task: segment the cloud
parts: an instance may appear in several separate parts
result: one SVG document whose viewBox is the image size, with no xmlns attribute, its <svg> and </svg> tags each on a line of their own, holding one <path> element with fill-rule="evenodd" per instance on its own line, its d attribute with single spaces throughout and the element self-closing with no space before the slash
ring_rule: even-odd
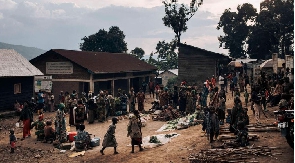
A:
<svg viewBox="0 0 295 163">
<path fill-rule="evenodd" d="M 81 38 L 96 33 L 100 29 L 104 29 L 108 30 L 111 26 L 117 26 L 123 31 L 126 36 L 125 40 L 128 44 L 129 51 L 137 47 L 143 48 L 148 56 L 152 51 L 155 52 L 155 48 L 158 41 L 164 41 L 169 42 L 174 38 L 174 34 L 172 30 L 164 25 L 162 21 L 164 14 L 164 6 L 159 6 L 150 8 L 142 7 L 126 7 L 110 5 L 107 7 L 96 9 L 82 7 L 81 1 L 70 1 L 64 0 L 51 2 L 44 0 L 31 0 L 27 1 L 15 0 L 15 6 L 9 10 L 2 10 L 2 19 L 0 19 L 0 35 L 1 41 L 14 44 L 36 47 L 46 50 L 59 48 L 64 49 L 69 49 L 78 50 L 81 42 Z M 218 19 L 214 17 L 214 13 L 199 10 L 188 22 L 188 29 L 181 37 L 182 42 L 205 49 L 216 52 L 222 51 L 218 47 L 218 40 L 216 39 L 221 33 L 216 30 Z M 155 5 L 159 0 L 151 0 L 148 5 Z M 93 5 L 99 1 L 92 1 L 87 5 Z M 118 2 L 119 4 L 126 1 Z M 144 0 L 139 1 L 144 3 Z"/>
<path fill-rule="evenodd" d="M 14 8 L 17 4 L 17 3 L 11 0 L 0 0 L 0 10 L 9 10 Z"/>
</svg>

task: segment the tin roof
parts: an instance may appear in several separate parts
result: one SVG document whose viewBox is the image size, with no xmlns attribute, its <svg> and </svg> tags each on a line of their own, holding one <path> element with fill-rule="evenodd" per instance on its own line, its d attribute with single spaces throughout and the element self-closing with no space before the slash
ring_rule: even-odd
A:
<svg viewBox="0 0 295 163">
<path fill-rule="evenodd" d="M 20 54 L 15 51 L 16 50 L 10 49 L 0 49 L 0 77 L 4 77 L 21 76 L 30 76 L 43 75 L 43 73 L 29 62 L 29 61 Z"/>
<path fill-rule="evenodd" d="M 113 53 L 101 52 L 79 51 L 71 50 L 57 49 L 53 49 L 51 50 L 55 52 L 83 67 L 93 72 L 94 73 L 111 73 L 126 72 L 147 71 L 153 71 L 157 69 L 156 67 L 141 60 L 131 55 L 123 53 Z"/>
<path fill-rule="evenodd" d="M 178 76 L 178 69 L 168 69 L 170 70 L 165 70 L 168 71 L 172 73 L 177 76 Z M 165 72 L 165 71 L 159 71 L 159 74 L 161 74 Z"/>
</svg>

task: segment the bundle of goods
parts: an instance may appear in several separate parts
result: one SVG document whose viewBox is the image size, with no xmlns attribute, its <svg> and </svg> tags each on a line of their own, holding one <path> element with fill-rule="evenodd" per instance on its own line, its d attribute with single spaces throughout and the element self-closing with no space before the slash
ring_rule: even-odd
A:
<svg viewBox="0 0 295 163">
<path fill-rule="evenodd" d="M 167 131 L 171 131 L 177 129 L 185 129 L 191 126 L 197 125 L 202 123 L 203 120 L 197 119 L 201 116 L 198 115 L 202 112 L 198 111 L 196 111 L 196 112 L 190 115 L 190 114 L 184 117 L 175 119 L 167 122 L 167 124 L 165 124 L 158 130 L 155 132 Z"/>
</svg>

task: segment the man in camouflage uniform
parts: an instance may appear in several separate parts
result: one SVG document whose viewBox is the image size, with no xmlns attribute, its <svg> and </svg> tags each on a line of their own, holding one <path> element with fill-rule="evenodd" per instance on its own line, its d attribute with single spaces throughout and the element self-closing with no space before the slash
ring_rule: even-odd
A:
<svg viewBox="0 0 295 163">
<path fill-rule="evenodd" d="M 37 136 L 37 141 L 39 141 L 43 140 L 45 135 L 44 136 L 44 132 L 45 122 L 43 120 L 43 116 L 39 116 L 38 121 L 36 121 L 31 125 L 31 129 L 35 127 L 36 133 L 35 131 L 35 135 Z"/>
<path fill-rule="evenodd" d="M 78 103 L 77 108 L 75 110 L 75 125 L 77 130 L 79 128 L 77 127 L 81 124 L 84 124 L 85 108 L 84 103 L 83 105 L 82 100 L 79 100 Z"/>
<path fill-rule="evenodd" d="M 98 121 L 103 122 L 106 120 L 106 112 L 105 114 L 106 106 L 106 100 L 104 94 L 103 90 L 102 92 L 101 90 L 100 93 L 96 100 L 97 106 L 97 114 L 98 112 L 97 117 Z"/>
<path fill-rule="evenodd" d="M 246 121 L 245 112 L 242 107 L 242 104 L 240 99 L 237 95 L 234 100 L 234 106 L 231 112 L 232 113 L 231 116 L 230 130 L 231 132 L 235 132 L 235 130 L 237 127 L 237 125 L 239 121 L 244 121 L 242 122 Z"/>
<path fill-rule="evenodd" d="M 218 117 L 215 111 L 215 109 L 212 105 L 211 107 L 210 105 L 209 110 L 206 114 L 204 119 L 203 124 L 202 130 L 205 131 L 206 131 L 206 133 L 210 141 L 211 144 L 213 142 L 213 138 L 217 139 L 217 138 L 219 134 L 219 126 Z"/>
</svg>

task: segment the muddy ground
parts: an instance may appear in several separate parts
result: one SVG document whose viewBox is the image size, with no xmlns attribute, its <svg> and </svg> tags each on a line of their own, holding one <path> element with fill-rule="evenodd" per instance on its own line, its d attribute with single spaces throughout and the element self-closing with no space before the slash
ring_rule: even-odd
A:
<svg viewBox="0 0 295 163">
<path fill-rule="evenodd" d="M 5 119 L 1 119 L 0 142 L 0 158 L 2 158 L 0 162 L 6 163 L 17 162 L 40 162 L 45 163 L 50 162 L 54 162 L 58 163 L 63 162 L 71 162 L 116 163 L 124 162 L 133 163 L 186 163 L 190 162 L 188 158 L 191 153 L 197 153 L 204 149 L 211 148 L 211 145 L 201 129 L 201 125 L 192 126 L 187 129 L 173 131 L 181 135 L 172 139 L 171 142 L 158 147 L 146 149 L 140 153 L 137 147 L 134 153 L 130 153 L 131 147 L 126 145 L 130 144 L 130 139 L 127 135 L 127 119 L 122 120 L 117 124 L 116 137 L 118 144 L 118 149 L 119 154 L 115 155 L 113 153 L 113 148 L 106 148 L 104 156 L 99 153 L 101 146 L 96 147 L 91 150 L 86 151 L 84 156 L 78 156 L 74 158 L 67 157 L 74 152 L 68 150 L 64 153 L 61 153 L 59 149 L 54 148 L 52 144 L 48 144 L 37 141 L 34 132 L 34 128 L 32 131 L 32 137 L 28 138 L 23 141 L 19 141 L 22 136 L 22 128 L 15 128 L 15 127 L 18 117 L 13 118 Z M 250 145 L 254 146 L 261 146 L 278 147 L 271 153 L 275 153 L 278 155 L 268 156 L 250 156 L 253 158 L 246 161 L 254 161 L 272 163 L 280 162 L 285 163 L 289 163 L 294 162 L 294 151 L 287 143 L 285 138 L 280 135 L 280 132 L 256 132 L 260 138 L 254 141 L 250 141 Z M 96 121 L 94 124 L 86 124 L 86 130 L 97 137 L 103 138 L 103 137 L 112 121 L 109 121 L 102 123 Z M 167 122 L 148 120 L 146 127 L 142 127 L 143 136 L 153 135 L 163 133 L 167 134 L 172 132 L 154 132 Z M 14 154 L 10 154 L 9 137 L 9 128 L 14 128 L 18 139 L 16 151 Z M 269 112 L 267 113 L 268 118 L 261 116 L 262 124 L 272 124 L 275 120 L 272 113 L 277 107 L 269 108 Z M 147 110 L 151 108 L 151 102 L 154 100 L 147 95 L 146 97 L 145 108 Z M 233 104 L 233 99 L 228 93 L 226 107 L 231 108 Z M 255 124 L 253 112 L 249 109 L 248 114 L 250 118 L 250 124 Z M 55 113 L 45 113 L 45 118 L 54 117 Z M 243 94 L 241 92 L 241 100 L 244 101 Z M 217 141 L 212 144 L 217 145 L 221 143 Z M 72 126 L 71 131 L 76 130 Z"/>
</svg>

